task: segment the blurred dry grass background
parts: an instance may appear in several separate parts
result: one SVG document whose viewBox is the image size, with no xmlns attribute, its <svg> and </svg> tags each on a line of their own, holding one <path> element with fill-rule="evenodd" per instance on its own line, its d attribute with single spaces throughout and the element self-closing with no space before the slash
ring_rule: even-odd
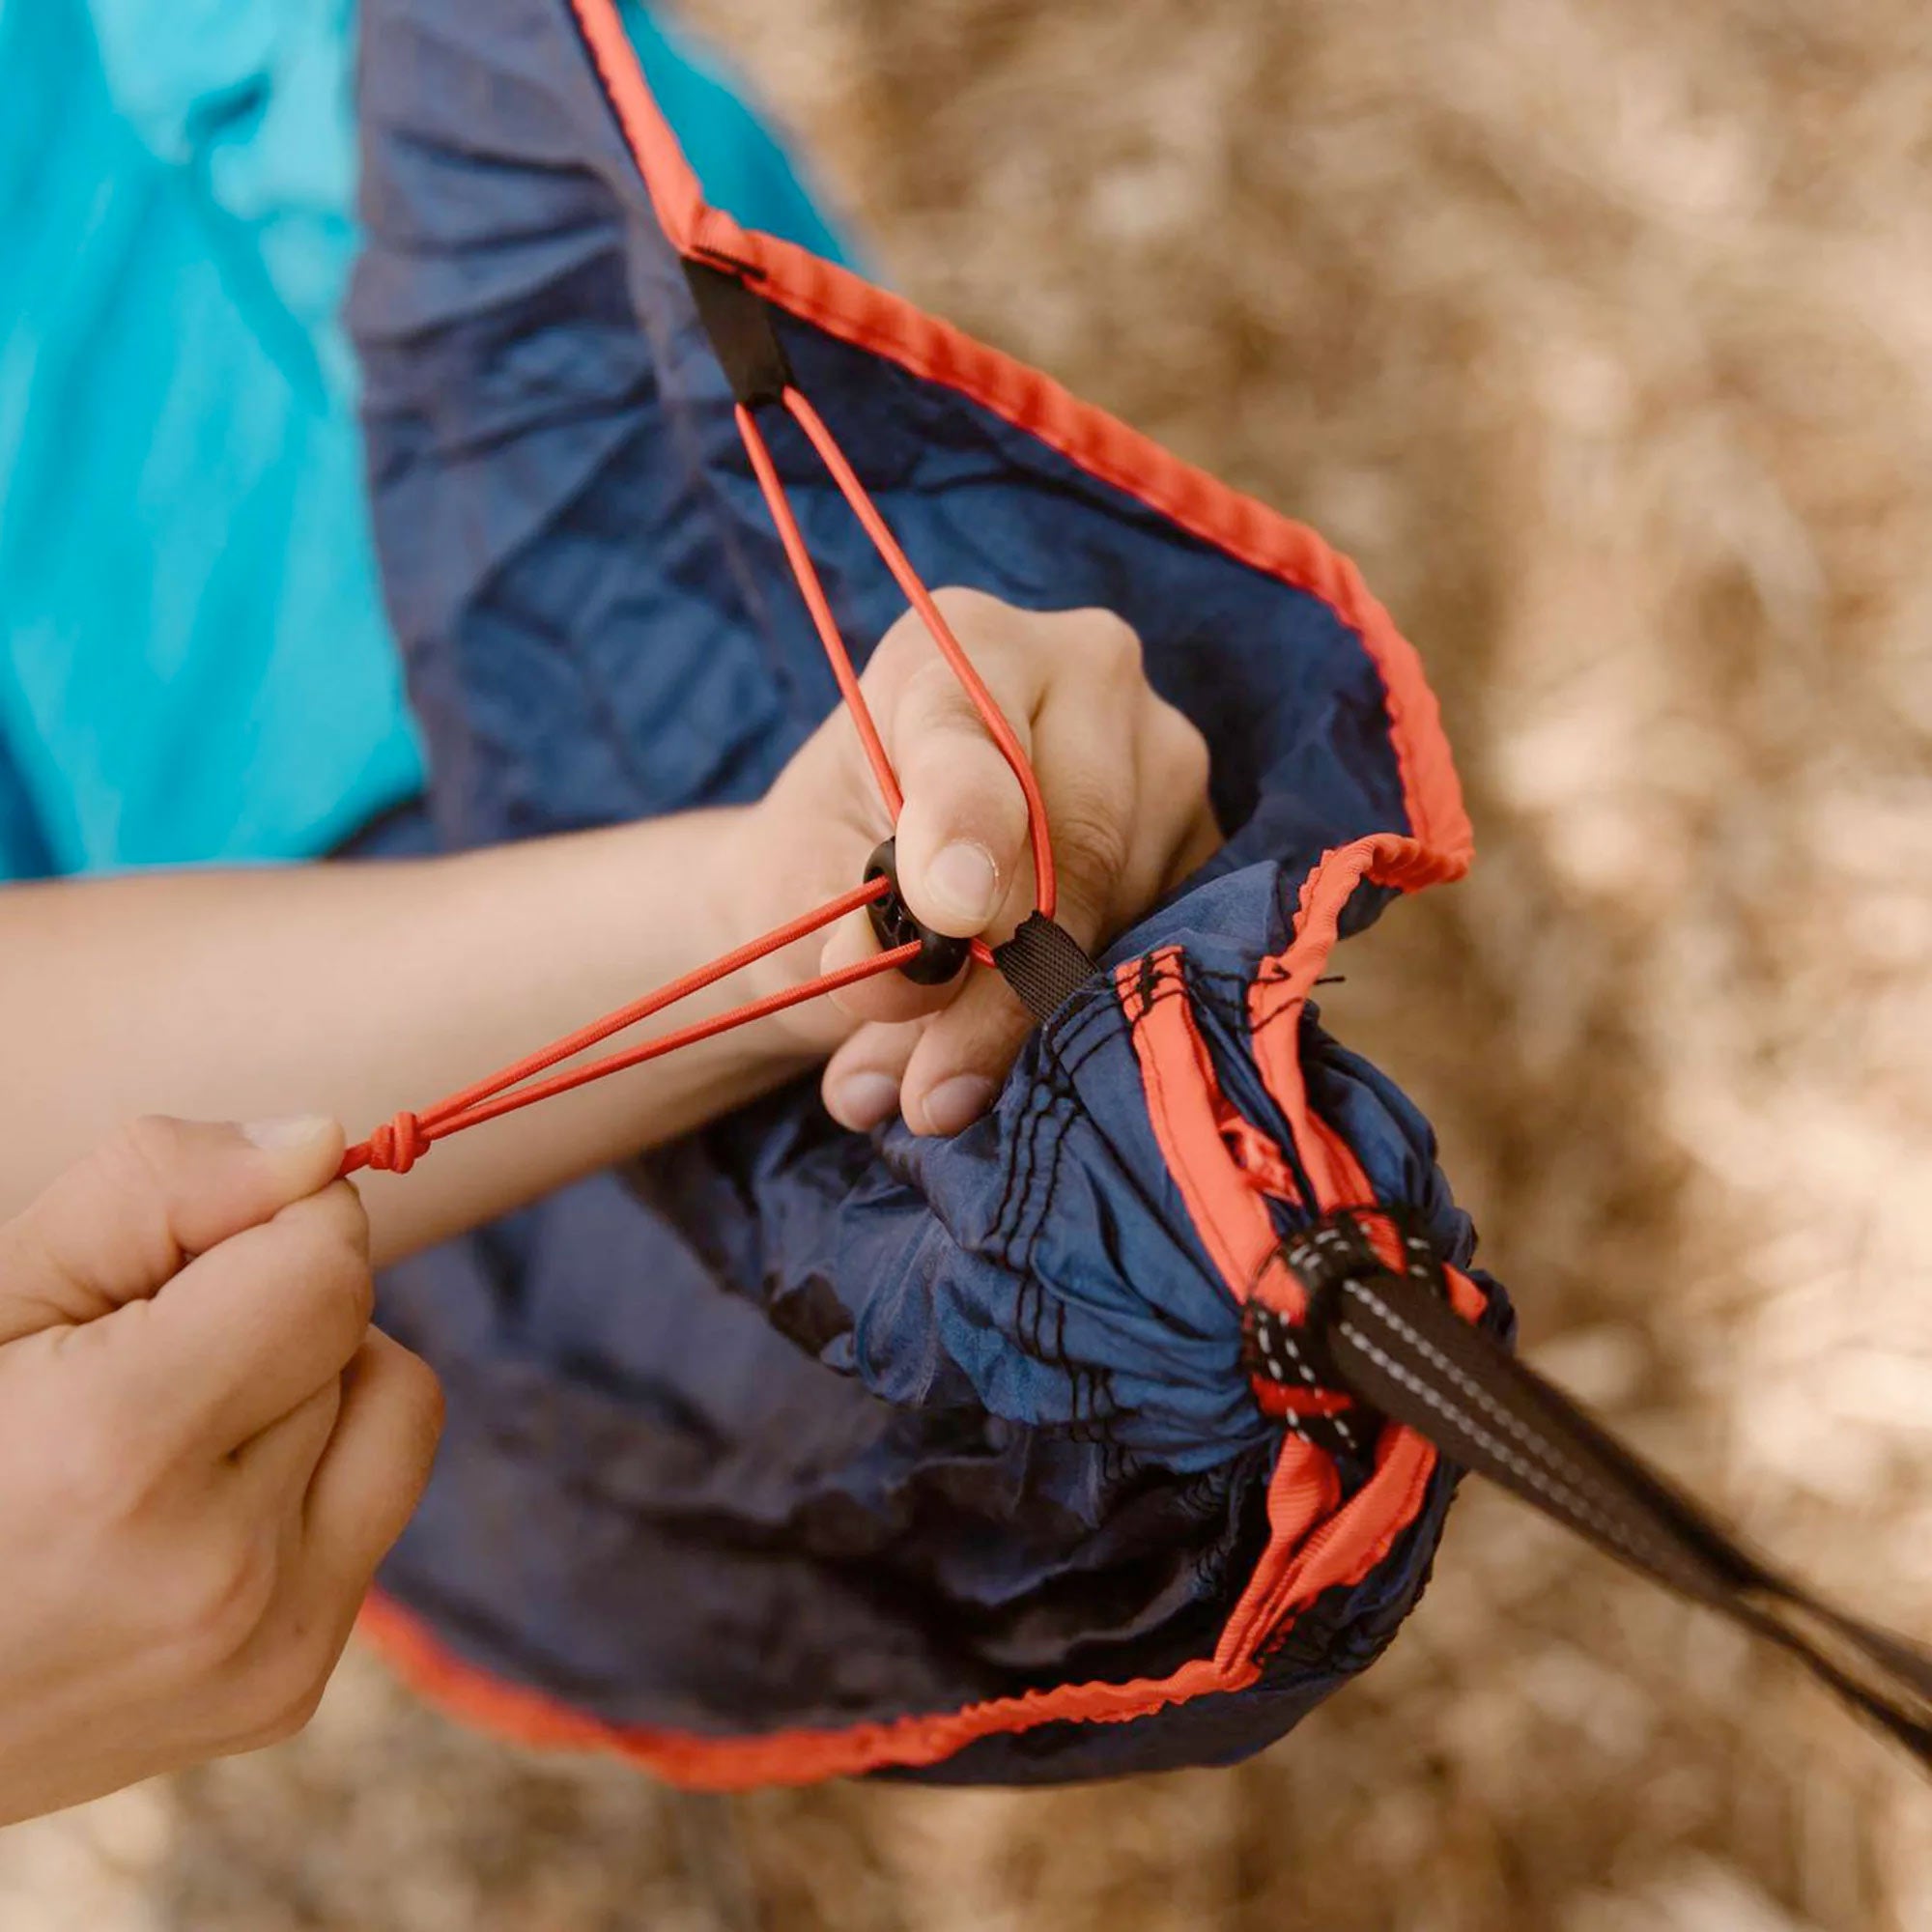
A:
<svg viewBox="0 0 1932 1932">
<path fill-rule="evenodd" d="M 1932 15 L 1910 0 L 702 0 L 694 10 L 806 137 L 896 285 L 1325 532 L 1356 556 L 1432 667 L 1470 791 L 1481 853 L 1470 883 L 1393 910 L 1326 1004 L 1330 1022 L 1426 1102 L 1538 1357 L 1767 1543 L 1876 1615 L 1932 1636 Z M 1244 1770 L 1050 1795 L 938 1794 L 857 1785 L 693 1807 L 608 1767 L 526 1760 L 450 1731 L 355 1663 L 297 1746 L 128 1795 L 0 1841 L 0 1924 L 10 1932 L 693 1932 L 763 1926 L 889 1932 L 1927 1932 L 1932 1926 L 1932 1801 L 1897 1759 L 1786 1669 L 1488 1496 L 1460 1508 L 1433 1593 L 1391 1656 L 1276 1751 Z"/>
</svg>

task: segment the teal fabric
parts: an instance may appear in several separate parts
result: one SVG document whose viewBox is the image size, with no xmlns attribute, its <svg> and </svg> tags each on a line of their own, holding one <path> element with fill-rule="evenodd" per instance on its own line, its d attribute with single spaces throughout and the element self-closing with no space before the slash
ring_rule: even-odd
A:
<svg viewBox="0 0 1932 1932">
<path fill-rule="evenodd" d="M 422 785 L 423 768 L 371 561 L 351 355 L 337 316 L 355 248 L 354 7 L 343 0 L 0 0 L 0 879 L 205 861 L 287 860 L 318 854 Z M 751 222 L 838 257 L 840 248 L 790 161 L 712 64 L 635 3 L 625 13 L 642 65 L 714 199 Z"/>
<path fill-rule="evenodd" d="M 829 222 L 794 160 L 776 140 L 738 93 L 726 70 L 670 20 L 630 0 L 623 0 L 619 11 L 652 94 L 678 137 L 710 201 L 749 225 L 785 238 L 830 260 L 859 268 L 848 247 Z"/>
</svg>

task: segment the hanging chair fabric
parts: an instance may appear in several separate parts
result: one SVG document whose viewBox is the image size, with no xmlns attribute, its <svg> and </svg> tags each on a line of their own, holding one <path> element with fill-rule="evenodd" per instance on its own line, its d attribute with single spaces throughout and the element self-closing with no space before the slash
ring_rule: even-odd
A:
<svg viewBox="0 0 1932 1932">
<path fill-rule="evenodd" d="M 708 264 L 761 300 L 791 368 L 922 575 L 1037 609 L 1106 606 L 1140 633 L 1150 680 L 1208 735 L 1224 852 L 1114 948 L 1030 1040 L 988 1118 L 952 1141 L 841 1131 L 807 1082 L 388 1273 L 381 1319 L 443 1376 L 450 1421 L 426 1502 L 388 1564 L 366 1626 L 425 1690 L 516 1737 L 613 1747 L 671 1777 L 722 1786 L 886 1769 L 972 1782 L 1052 1780 L 1238 1759 L 1270 1742 L 1382 1648 L 1418 1596 L 1455 1479 L 1423 1437 L 1310 1384 L 1293 1346 L 1304 1293 L 1281 1247 L 1330 1210 L 1379 1202 L 1404 1211 L 1449 1266 L 1442 1291 L 1463 1321 L 1506 1336 L 1510 1317 L 1437 1171 L 1428 1123 L 1381 1074 L 1323 1033 L 1310 994 L 1335 945 L 1400 895 L 1460 874 L 1471 847 L 1451 761 L 1418 661 L 1349 565 L 1309 530 L 1219 485 L 1060 388 L 835 265 L 711 208 L 653 100 L 611 0 L 366 0 L 360 59 L 365 242 L 352 298 L 381 575 L 429 757 L 428 820 L 389 826 L 370 849 L 472 845 L 759 796 L 838 697 L 736 430 L 732 389 L 696 307 L 685 263 Z M 764 433 L 842 629 L 862 659 L 904 602 L 796 423 L 774 410 Z"/>
</svg>

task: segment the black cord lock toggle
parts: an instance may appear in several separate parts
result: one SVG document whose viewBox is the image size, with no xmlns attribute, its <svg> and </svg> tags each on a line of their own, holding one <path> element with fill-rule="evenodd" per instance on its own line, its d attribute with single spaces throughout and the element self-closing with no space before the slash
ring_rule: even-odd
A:
<svg viewBox="0 0 1932 1932">
<path fill-rule="evenodd" d="M 942 934 L 922 923 L 911 913 L 901 895 L 895 864 L 895 839 L 889 838 L 873 851 L 865 873 L 867 883 L 883 875 L 890 883 L 891 891 L 868 905 L 867 910 L 881 949 L 890 951 L 917 941 L 922 951 L 898 969 L 917 985 L 929 986 L 943 985 L 957 976 L 970 955 L 970 940 Z"/>
</svg>

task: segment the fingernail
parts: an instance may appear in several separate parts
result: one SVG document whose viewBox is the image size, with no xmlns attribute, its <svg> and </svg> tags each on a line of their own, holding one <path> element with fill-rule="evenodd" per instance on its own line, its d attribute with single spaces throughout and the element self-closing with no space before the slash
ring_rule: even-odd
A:
<svg viewBox="0 0 1932 1932">
<path fill-rule="evenodd" d="M 887 1075 L 875 1072 L 862 1072 L 848 1076 L 836 1085 L 831 1094 L 831 1110 L 841 1124 L 857 1131 L 867 1131 L 893 1117 L 898 1111 L 900 1088 L 897 1081 Z"/>
<path fill-rule="evenodd" d="M 924 1117 L 930 1130 L 941 1135 L 957 1134 L 980 1117 L 991 1102 L 995 1090 L 994 1082 L 981 1076 L 963 1073 L 944 1081 L 929 1093 L 924 1103 Z"/>
<path fill-rule="evenodd" d="M 997 910 L 999 895 L 998 868 L 989 851 L 978 842 L 963 840 L 947 845 L 933 858 L 926 870 L 927 893 L 961 923 L 982 926 Z"/>
<path fill-rule="evenodd" d="M 316 1113 L 242 1123 L 240 1129 L 244 1138 L 261 1150 L 269 1151 L 284 1151 L 309 1144 L 330 1130 L 334 1124 L 328 1117 Z"/>
</svg>

